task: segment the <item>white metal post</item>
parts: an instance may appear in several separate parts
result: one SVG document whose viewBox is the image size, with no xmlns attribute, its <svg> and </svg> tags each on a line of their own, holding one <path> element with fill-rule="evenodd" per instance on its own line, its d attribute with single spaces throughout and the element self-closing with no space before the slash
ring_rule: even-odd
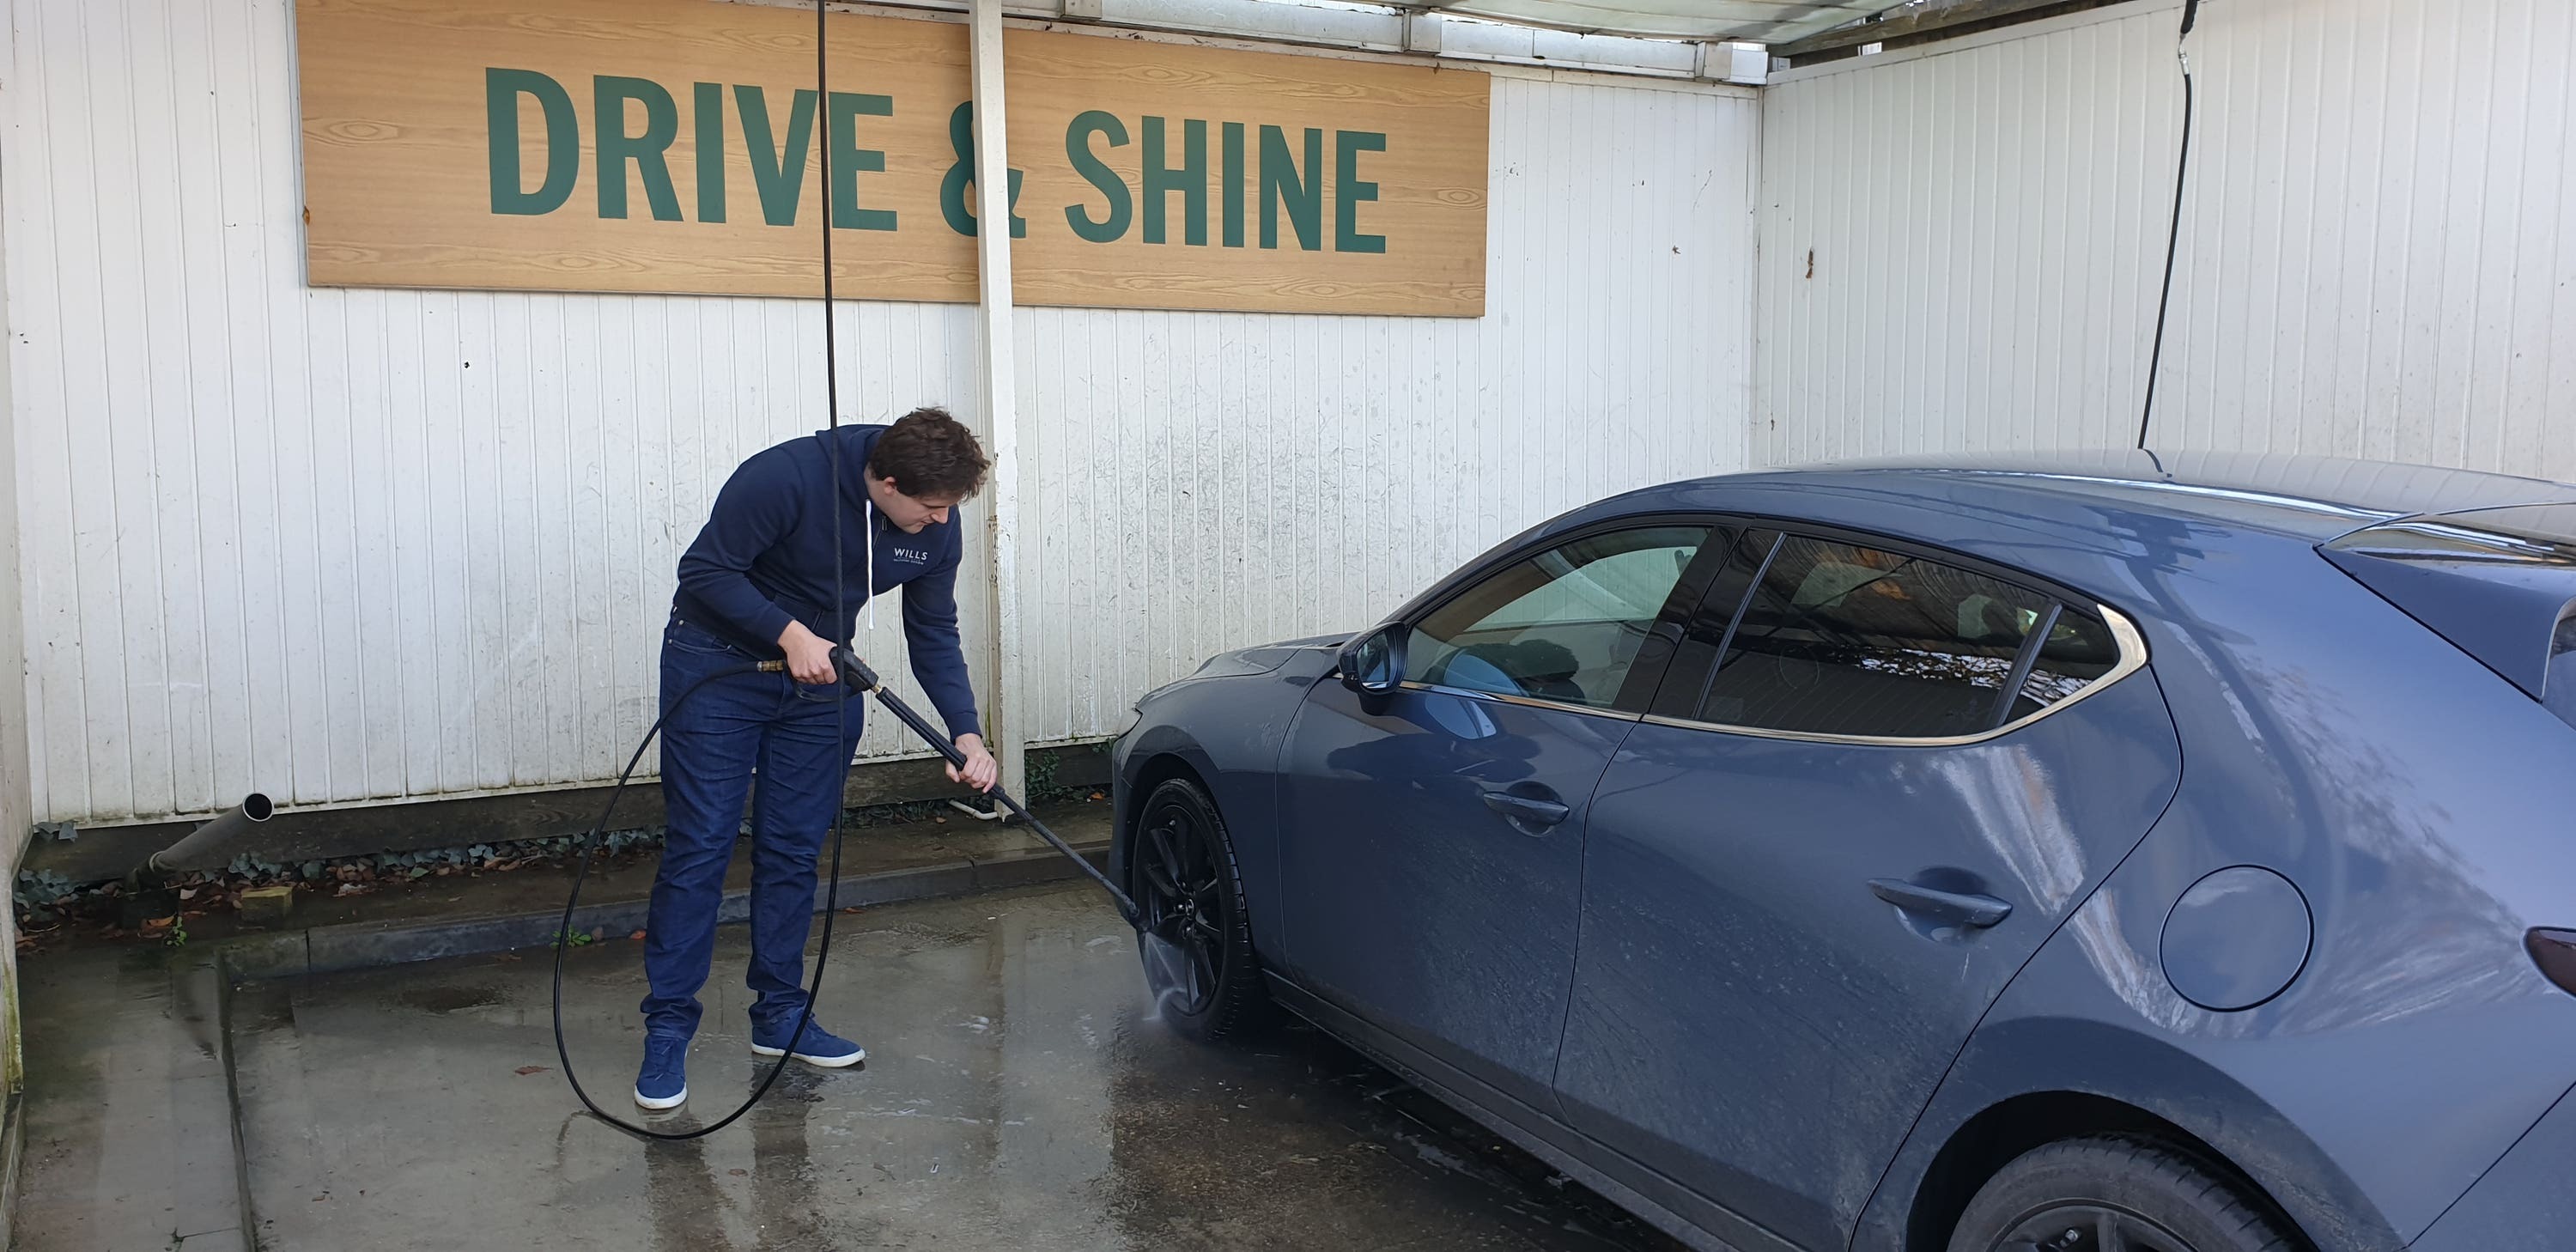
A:
<svg viewBox="0 0 2576 1252">
<path fill-rule="evenodd" d="M 999 760 L 1001 785 L 1015 795 L 1025 795 L 1024 735 L 1017 721 L 1021 648 L 1017 608 L 1019 511 L 1010 216 L 1001 0 L 970 0 L 970 51 L 978 257 L 981 370 L 991 462 L 989 552 L 991 620 L 987 630 L 990 689 L 983 696 L 988 744 Z"/>
</svg>

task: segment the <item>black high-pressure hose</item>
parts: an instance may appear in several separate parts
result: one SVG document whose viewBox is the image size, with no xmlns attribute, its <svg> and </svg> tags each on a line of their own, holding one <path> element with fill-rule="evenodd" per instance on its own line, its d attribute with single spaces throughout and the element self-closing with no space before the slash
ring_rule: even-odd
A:
<svg viewBox="0 0 2576 1252">
<path fill-rule="evenodd" d="M 2157 315 L 2136 446 L 2140 450 L 2146 450 L 2168 310 L 2189 166 L 2190 131 L 2194 112 L 2193 82 L 2186 49 L 2182 43 L 2192 32 L 2200 0 L 2187 0 L 2177 38 L 2177 52 L 2183 84 L 2182 122 L 2176 162 L 2175 193 Z"/>
<path fill-rule="evenodd" d="M 711 673 L 682 691 L 646 733 L 617 782 L 599 819 L 584 837 L 574 879 L 556 941 L 552 994 L 553 1024 L 559 1062 L 577 1097 L 596 1117 L 630 1133 L 653 1139 L 684 1140 L 711 1134 L 739 1118 L 762 1097 L 784 1069 L 791 1055 L 782 1054 L 756 1090 L 737 1108 L 713 1124 L 687 1131 L 657 1131 L 620 1119 L 601 1108 L 580 1084 L 570 1060 L 563 1027 L 562 990 L 564 955 L 593 850 L 643 754 L 671 714 L 709 682 L 753 672 L 784 672 L 784 661 L 750 662 Z M 846 647 L 835 647 L 832 656 L 843 686 L 843 698 L 872 693 L 881 705 L 939 750 L 952 766 L 964 766 L 964 753 L 939 735 L 919 713 L 885 687 L 871 669 Z M 1028 823 L 1046 842 L 1067 857 L 1112 897 L 1130 926 L 1140 925 L 1142 915 L 1132 899 L 1028 810 L 1022 802 L 997 786 L 989 793 L 995 801 Z M 804 1008 L 791 1039 L 800 1038 L 817 1002 L 831 940 L 841 862 L 841 842 L 836 818 L 831 873 L 827 887 L 822 938 Z"/>
<path fill-rule="evenodd" d="M 755 1091 L 738 1108 L 712 1124 L 686 1131 L 658 1131 L 623 1120 L 602 1109 L 581 1085 L 570 1060 L 563 1027 L 562 987 L 565 950 L 570 946 L 571 928 L 596 843 L 642 756 L 672 714 L 708 683 L 749 673 L 786 671 L 785 661 L 750 662 L 709 673 L 682 691 L 653 723 L 618 778 L 600 817 L 583 838 L 576 872 L 556 939 L 552 978 L 552 1018 L 559 1063 L 576 1096 L 593 1115 L 619 1129 L 644 1138 L 682 1141 L 711 1134 L 738 1119 L 764 1095 L 792 1058 L 793 1047 L 786 1048 Z M 811 1017 L 829 952 L 840 874 L 841 840 L 837 816 L 834 825 L 833 852 L 822 940 L 805 1006 L 790 1040 L 799 1040 Z"/>
<path fill-rule="evenodd" d="M 767 1092 L 793 1057 L 794 1045 L 812 1019 L 830 948 L 841 868 L 842 823 L 837 806 L 830 834 L 833 849 L 821 940 L 803 1011 L 776 1063 L 744 1103 L 715 1123 L 689 1131 L 656 1131 L 615 1117 L 601 1108 L 580 1085 L 570 1060 L 563 1030 L 562 985 L 564 954 L 593 850 L 641 758 L 670 716 L 710 681 L 754 672 L 786 672 L 785 661 L 750 662 L 708 674 L 682 691 L 652 724 L 617 780 L 599 819 L 585 836 L 556 944 L 552 981 L 553 1026 L 559 1062 L 577 1097 L 594 1116 L 626 1132 L 649 1139 L 688 1140 L 711 1134 L 741 1117 Z M 863 693 L 876 695 L 879 702 L 959 768 L 967 764 L 964 754 L 891 691 L 847 646 L 835 646 L 831 656 L 843 688 L 842 699 Z M 831 428 L 839 427 L 833 285 L 830 144 L 822 144 L 820 185 L 824 188 L 821 249 L 826 362 L 826 407 Z M 1142 927 L 1141 913 L 1129 897 L 1004 790 L 996 787 L 990 793 L 996 801 L 1018 816 L 1110 894 L 1131 926 Z M 829 102 L 826 9 L 823 0 L 816 0 L 817 97 Z M 835 612 L 843 602 L 841 534 L 836 515 L 834 532 Z M 833 484 L 843 482 L 839 440 L 826 440 Z"/>
<path fill-rule="evenodd" d="M 751 662 L 704 676 L 673 699 L 643 737 L 612 790 L 601 817 L 585 838 L 561 928 L 557 935 L 553 979 L 553 1022 L 558 1054 L 568 1082 L 586 1108 L 600 1119 L 629 1133 L 653 1139 L 687 1140 L 715 1132 L 747 1112 L 782 1073 L 811 1018 L 829 950 L 840 874 L 842 821 L 837 802 L 830 833 L 833 852 L 822 940 L 803 1013 L 775 1065 L 749 1098 L 725 1118 L 695 1131 L 657 1132 L 608 1115 L 581 1087 L 570 1063 L 562 1028 L 561 987 L 564 948 L 570 944 L 570 928 L 595 843 L 642 756 L 669 717 L 707 683 L 726 677 L 755 672 L 786 672 L 785 661 Z M 831 143 L 820 144 L 822 290 L 825 338 L 827 420 L 834 430 L 840 425 L 837 395 L 837 346 L 834 330 Z M 816 97 L 829 105 L 827 8 L 824 0 L 815 0 L 816 64 Z M 836 511 L 834 531 L 834 612 L 843 612 L 841 529 Z M 834 485 L 842 481 L 838 439 L 825 440 Z"/>
</svg>

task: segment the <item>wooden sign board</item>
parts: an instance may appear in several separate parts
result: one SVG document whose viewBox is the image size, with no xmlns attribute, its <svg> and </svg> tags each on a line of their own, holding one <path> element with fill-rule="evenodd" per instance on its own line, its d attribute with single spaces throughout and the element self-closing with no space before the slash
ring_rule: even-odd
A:
<svg viewBox="0 0 2576 1252">
<path fill-rule="evenodd" d="M 850 298 L 972 302 L 976 296 L 967 31 L 957 23 L 833 13 L 829 21 L 831 101 L 817 101 L 812 11 L 710 0 L 298 0 L 309 282 L 319 285 L 818 297 L 820 290 L 821 144 L 831 145 L 836 293 Z M 1013 267 L 1017 300 L 1034 305 L 1461 316 L 1483 313 L 1490 83 L 1481 72 L 1014 30 L 1005 35 L 1009 160 L 1016 174 Z"/>
</svg>

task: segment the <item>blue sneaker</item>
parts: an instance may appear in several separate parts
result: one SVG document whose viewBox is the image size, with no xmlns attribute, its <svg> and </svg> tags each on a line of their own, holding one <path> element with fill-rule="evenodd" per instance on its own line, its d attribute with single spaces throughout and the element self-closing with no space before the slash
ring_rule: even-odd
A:
<svg viewBox="0 0 2576 1252">
<path fill-rule="evenodd" d="M 795 1059 L 825 1067 L 845 1067 L 865 1060 L 865 1051 L 859 1045 L 834 1035 L 816 1023 L 808 1021 L 791 1054 Z M 796 1017 L 790 1016 L 775 1022 L 753 1022 L 752 1050 L 759 1055 L 775 1057 L 789 1052 L 787 1035 L 796 1027 Z"/>
<path fill-rule="evenodd" d="M 644 1057 L 634 1093 L 635 1104 L 647 1110 L 665 1110 L 677 1107 L 686 1101 L 685 1062 L 689 1040 L 682 1038 L 652 1036 L 647 1039 Z"/>
</svg>

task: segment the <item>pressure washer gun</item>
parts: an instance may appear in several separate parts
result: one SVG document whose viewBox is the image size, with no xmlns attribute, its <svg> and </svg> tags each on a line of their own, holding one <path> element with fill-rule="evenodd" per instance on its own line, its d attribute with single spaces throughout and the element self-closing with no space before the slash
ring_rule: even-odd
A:
<svg viewBox="0 0 2576 1252">
<path fill-rule="evenodd" d="M 831 658 L 845 687 L 854 694 L 873 694 L 879 703 L 944 756 L 950 765 L 961 768 L 967 764 L 964 753 L 904 701 L 884 686 L 876 673 L 846 647 L 835 646 Z M 1023 821 L 1051 846 L 1074 863 L 1112 897 L 1126 922 L 1133 926 L 1140 923 L 1141 912 L 1131 898 L 1006 791 L 997 786 L 988 794 L 999 804 Z"/>
</svg>

